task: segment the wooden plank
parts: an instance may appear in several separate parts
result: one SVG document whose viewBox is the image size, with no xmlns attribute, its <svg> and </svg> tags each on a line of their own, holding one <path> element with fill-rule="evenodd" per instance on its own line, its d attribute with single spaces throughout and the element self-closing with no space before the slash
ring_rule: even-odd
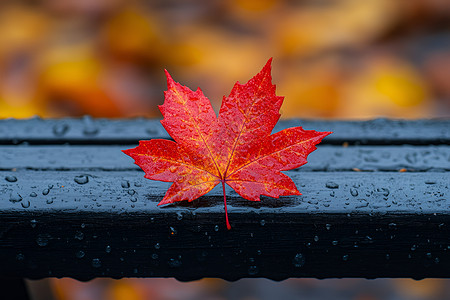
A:
<svg viewBox="0 0 450 300">
<path fill-rule="evenodd" d="M 0 173 L 0 189 L 0 276 L 23 276 L 33 278 L 66 276 L 84 279 L 102 276 L 118 277 L 175 277 L 185 281 L 205 277 L 216 277 L 233 280 L 245 277 L 263 277 L 280 280 L 290 277 L 370 277 L 450 277 L 450 208 L 449 187 L 450 177 L 448 173 L 350 172 L 317 172 L 309 173 L 287 172 L 298 185 L 303 195 L 275 199 L 264 197 L 261 202 L 247 202 L 228 189 L 231 230 L 226 230 L 220 188 L 190 204 L 185 203 L 158 208 L 157 204 L 170 184 L 146 180 L 141 172 L 61 172 L 19 171 Z"/>
<path fill-rule="evenodd" d="M 157 120 L 153 119 L 111 120 L 86 118 L 78 119 L 66 119 L 58 120 L 34 118 L 27 120 L 18 120 L 12 119 L 0 120 L 0 144 L 17 144 L 23 142 L 35 144 L 60 144 L 64 143 L 79 144 L 135 144 L 138 140 L 156 138 L 170 138 Z M 413 144 L 417 145 L 438 144 L 450 144 L 450 120 L 430 120 L 408 121 L 378 119 L 371 121 L 324 121 L 296 120 L 280 121 L 275 128 L 275 132 L 289 127 L 302 126 L 306 129 L 312 129 L 320 131 L 333 131 L 334 133 L 324 139 L 323 143 L 334 144 L 341 144 L 345 142 L 352 144 L 379 144 L 383 145 L 392 144 Z"/>
<path fill-rule="evenodd" d="M 347 147 L 328 145 L 319 145 L 317 150 L 308 157 L 309 163 L 296 170 L 301 172 L 314 171 L 350 171 L 354 170 L 369 171 L 397 171 L 403 169 L 411 171 L 450 171 L 450 146 L 445 145 L 433 146 L 412 146 L 408 145 L 394 146 L 351 146 Z M 42 146 L 11 146 L 0 146 L 0 170 L 22 169 L 35 170 L 139 170 L 141 169 L 133 164 L 133 160 L 120 151 L 132 147 L 128 145 L 116 146 L 98 145 L 94 146 L 64 145 Z"/>
</svg>

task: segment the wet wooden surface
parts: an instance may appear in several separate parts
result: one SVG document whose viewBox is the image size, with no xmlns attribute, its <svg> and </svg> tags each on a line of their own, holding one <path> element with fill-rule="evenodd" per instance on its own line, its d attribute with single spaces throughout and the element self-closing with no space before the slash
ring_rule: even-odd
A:
<svg viewBox="0 0 450 300">
<path fill-rule="evenodd" d="M 334 131 L 308 159 L 309 163 L 301 168 L 285 173 L 293 178 L 303 195 L 275 199 L 262 197 L 261 202 L 247 202 L 228 188 L 229 213 L 232 230 L 226 230 L 221 190 L 217 189 L 193 202 L 156 207 L 170 184 L 143 179 L 142 171 L 120 150 L 134 147 L 140 139 L 167 138 L 157 120 L 122 120 L 112 121 L 84 118 L 57 120 L 2 120 L 0 126 L 0 276 L 39 278 L 46 277 L 72 277 L 85 280 L 96 277 L 175 277 L 185 281 L 209 276 L 233 280 L 246 277 L 263 277 L 279 280 L 291 277 L 361 277 L 366 278 L 389 277 L 450 277 L 450 175 L 450 121 L 401 121 L 375 120 L 367 122 L 308 121 L 294 120 L 281 122 L 276 130 L 292 126 L 302 126 L 306 129 Z"/>
</svg>

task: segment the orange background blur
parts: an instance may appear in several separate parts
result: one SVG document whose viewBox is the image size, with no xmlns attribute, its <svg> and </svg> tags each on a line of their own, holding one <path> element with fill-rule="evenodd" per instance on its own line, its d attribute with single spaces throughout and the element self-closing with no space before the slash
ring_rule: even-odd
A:
<svg viewBox="0 0 450 300">
<path fill-rule="evenodd" d="M 245 82 L 258 72 L 270 57 L 274 58 L 273 75 L 279 94 L 286 97 L 282 109 L 282 117 L 361 119 L 378 117 L 411 118 L 450 117 L 450 4 L 448 0 L 318 0 L 282 0 L 179 1 L 171 0 L 41 0 L 15 1 L 1 0 L 0 5 L 0 118 L 57 117 L 89 115 L 96 117 L 161 117 L 156 105 L 163 103 L 163 92 L 166 88 L 163 69 L 167 69 L 175 80 L 195 90 L 199 85 L 217 110 L 223 95 L 227 95 L 236 81 Z M 293 279 L 278 283 L 265 280 L 245 280 L 234 283 L 211 279 L 190 283 L 181 283 L 171 279 L 99 279 L 86 283 L 68 279 L 50 279 L 50 291 L 40 293 L 39 282 L 30 282 L 36 296 L 43 295 L 48 300 L 51 294 L 62 300 L 227 299 L 271 299 L 270 295 L 281 296 L 285 299 L 352 299 L 361 300 L 450 299 L 450 289 L 446 280 L 426 280 L 418 282 L 410 280 L 331 280 Z"/>
<path fill-rule="evenodd" d="M 366 1 L 352 0 L 330 1 L 258 0 L 205 1 L 197 0 L 182 1 L 168 0 L 129 1 L 123 0 L 46 0 L 10 1 L 2 0 L 0 6 L 0 118 L 23 118 L 38 115 L 42 117 L 80 116 L 86 114 L 96 117 L 130 117 L 137 116 L 160 117 L 157 105 L 162 103 L 165 87 L 164 68 L 168 69 L 175 80 L 194 89 L 200 86 L 218 109 L 223 95 L 228 95 L 235 81 L 245 82 L 258 72 L 270 57 L 274 57 L 273 72 L 279 95 L 286 96 L 282 109 L 283 117 L 332 118 L 371 118 L 379 116 L 398 118 L 421 118 L 450 116 L 450 4 L 448 0 L 378 0 Z"/>
</svg>

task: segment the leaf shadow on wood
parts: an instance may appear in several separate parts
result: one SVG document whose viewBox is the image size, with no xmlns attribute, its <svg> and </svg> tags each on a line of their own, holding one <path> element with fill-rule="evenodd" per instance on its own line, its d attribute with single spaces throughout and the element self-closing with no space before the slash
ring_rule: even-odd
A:
<svg viewBox="0 0 450 300">
<path fill-rule="evenodd" d="M 227 202 L 228 206 L 235 207 L 263 208 L 271 208 L 290 207 L 297 206 L 301 200 L 296 197 L 291 196 L 286 197 L 274 198 L 263 196 L 261 196 L 261 201 L 249 201 L 241 197 L 227 197 Z M 186 201 L 182 201 L 173 203 L 167 205 L 161 206 L 162 209 L 167 208 L 181 207 L 194 208 L 201 208 L 210 207 L 223 206 L 223 196 L 203 196 L 191 202 Z M 148 200 L 153 202 L 157 202 L 162 199 L 157 199 L 153 196 L 148 194 L 145 195 Z"/>
</svg>

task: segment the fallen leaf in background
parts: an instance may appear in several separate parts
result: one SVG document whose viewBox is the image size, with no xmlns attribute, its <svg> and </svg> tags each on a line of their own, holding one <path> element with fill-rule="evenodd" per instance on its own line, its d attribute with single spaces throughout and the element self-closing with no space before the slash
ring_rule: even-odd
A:
<svg viewBox="0 0 450 300">
<path fill-rule="evenodd" d="M 308 118 L 315 116 L 319 118 L 332 118 L 337 117 L 336 112 L 343 102 L 343 87 L 345 84 L 345 68 L 342 62 L 332 59 L 307 64 L 303 64 L 286 67 L 288 72 L 281 74 L 281 80 L 279 86 L 280 94 L 292 96 L 292 101 L 285 102 L 282 107 L 282 118 L 293 118 L 297 117 Z"/>
<path fill-rule="evenodd" d="M 112 55 L 117 61 L 129 61 L 137 63 L 155 64 L 165 54 L 166 48 L 164 38 L 164 30 L 161 25 L 161 21 L 157 18 L 155 14 L 151 14 L 150 11 L 144 11 L 140 8 L 131 6 L 114 14 L 105 24 L 100 35 L 100 42 L 103 46 L 107 54 Z"/>
<path fill-rule="evenodd" d="M 429 99 L 428 90 L 424 79 L 413 66 L 393 57 L 383 55 L 373 57 L 360 67 L 358 74 L 355 74 L 346 86 L 343 98 L 345 101 L 339 108 L 338 115 L 344 118 L 351 117 L 365 119 L 373 117 L 373 115 L 379 115 L 391 118 L 424 118 L 431 114 L 432 107 L 428 104 Z"/>
<path fill-rule="evenodd" d="M 400 6 L 395 2 L 387 0 L 371 1 L 344 0 L 334 2 L 330 5 L 304 5 L 282 17 L 280 19 L 271 30 L 272 34 L 273 44 L 280 47 L 281 56 L 285 55 L 289 57 L 296 56 L 312 56 L 327 50 L 343 48 L 359 48 L 375 40 L 393 25 L 393 22 L 398 14 Z"/>
<path fill-rule="evenodd" d="M 100 84 L 100 78 L 102 70 L 102 66 L 95 56 L 95 50 L 92 44 L 81 41 L 75 45 L 71 44 L 60 47 L 53 47 L 43 55 L 41 62 L 42 64 L 42 70 L 39 87 L 39 91 L 44 94 L 49 101 L 47 104 L 52 111 L 52 104 L 55 115 L 59 111 L 70 111 L 77 115 L 90 114 L 94 116 L 101 115 L 108 117 L 119 117 L 121 113 L 117 105 Z"/>
</svg>

